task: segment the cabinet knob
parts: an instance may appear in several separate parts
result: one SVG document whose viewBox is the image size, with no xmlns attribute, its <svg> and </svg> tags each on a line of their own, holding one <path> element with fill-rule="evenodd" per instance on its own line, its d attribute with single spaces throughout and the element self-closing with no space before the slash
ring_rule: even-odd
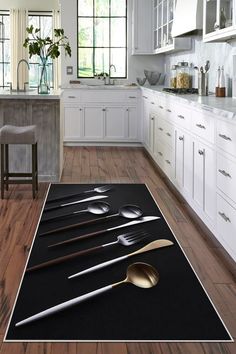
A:
<svg viewBox="0 0 236 354">
<path fill-rule="evenodd" d="M 172 111 L 170 109 L 166 109 L 167 112 L 171 113 Z"/>
<path fill-rule="evenodd" d="M 178 115 L 178 118 L 183 119 L 184 119 L 186 118 L 182 115 Z"/>
<path fill-rule="evenodd" d="M 158 129 L 161 131 L 163 131 L 163 128 L 159 127 Z"/>
<path fill-rule="evenodd" d="M 229 137 L 223 134 L 219 134 L 219 138 L 220 137 L 225 140 L 231 141 L 233 140 Z"/>
<path fill-rule="evenodd" d="M 168 132 L 165 134 L 169 137 L 171 137 L 171 134 Z"/>
<path fill-rule="evenodd" d="M 185 140 L 184 139 L 184 136 L 180 136 L 179 139 L 181 141 Z"/>
<path fill-rule="evenodd" d="M 166 163 L 170 165 L 172 163 L 168 160 L 165 160 Z"/>
<path fill-rule="evenodd" d="M 129 96 L 130 99 L 136 99 L 138 97 L 134 96 Z"/>
<path fill-rule="evenodd" d="M 126 111 L 128 112 L 129 110 L 127 107 Z"/>
<path fill-rule="evenodd" d="M 218 171 L 224 176 L 227 177 L 232 178 L 231 175 L 224 170 L 219 169 Z"/>
<path fill-rule="evenodd" d="M 231 223 L 231 221 L 229 217 L 227 216 L 226 215 L 224 212 L 218 212 L 219 215 L 227 222 Z"/>
<path fill-rule="evenodd" d="M 152 102 L 150 103 L 153 105 L 156 103 Z"/>
<path fill-rule="evenodd" d="M 145 99 L 147 99 L 149 97 L 145 96 L 141 96 Z"/>
<path fill-rule="evenodd" d="M 82 108 L 78 109 L 81 111 L 82 111 Z"/>
<path fill-rule="evenodd" d="M 162 156 L 163 156 L 162 152 L 158 152 L 159 155 Z"/>
<path fill-rule="evenodd" d="M 198 150 L 199 155 L 204 155 L 204 151 L 202 150 Z"/>
<path fill-rule="evenodd" d="M 106 111 L 105 107 L 104 109 L 103 107 L 102 111 Z"/>
<path fill-rule="evenodd" d="M 158 107 L 161 109 L 163 109 L 163 106 L 159 105 Z"/>
<path fill-rule="evenodd" d="M 197 127 L 202 129 L 206 129 L 206 127 L 204 125 L 200 124 L 196 124 Z"/>
<path fill-rule="evenodd" d="M 151 117 L 152 122 L 154 119 L 154 117 Z"/>
</svg>

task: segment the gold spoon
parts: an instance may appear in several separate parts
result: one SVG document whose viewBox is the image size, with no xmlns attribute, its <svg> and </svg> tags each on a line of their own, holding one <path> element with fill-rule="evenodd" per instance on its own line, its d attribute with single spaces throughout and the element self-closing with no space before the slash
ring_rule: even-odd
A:
<svg viewBox="0 0 236 354">
<path fill-rule="evenodd" d="M 145 263 L 134 263 L 128 267 L 126 275 L 127 275 L 125 279 L 121 281 L 104 287 L 83 295 L 72 299 L 57 305 L 38 313 L 23 320 L 15 324 L 16 328 L 17 327 L 45 317 L 73 306 L 78 304 L 84 301 L 97 295 L 112 289 L 125 283 L 132 283 L 132 284 L 142 288 L 150 288 L 154 286 L 158 283 L 159 279 L 159 275 L 156 269 L 150 265 Z"/>
</svg>

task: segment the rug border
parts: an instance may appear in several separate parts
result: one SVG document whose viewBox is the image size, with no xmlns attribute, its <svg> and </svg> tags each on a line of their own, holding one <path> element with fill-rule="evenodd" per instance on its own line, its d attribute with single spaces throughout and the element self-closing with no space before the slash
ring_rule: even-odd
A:
<svg viewBox="0 0 236 354">
<path fill-rule="evenodd" d="M 118 183 L 121 184 L 140 184 L 145 185 L 153 200 L 160 211 L 162 216 L 167 224 L 179 246 L 201 286 L 205 293 L 218 316 L 222 323 L 226 331 L 231 339 L 227 340 L 100 340 L 102 341 L 96 340 L 31 340 L 25 339 L 16 340 L 6 339 L 9 328 L 16 304 L 23 280 L 28 262 L 30 257 L 37 233 L 48 194 L 52 184 L 88 184 L 94 185 L 95 184 L 103 184 L 101 183 L 67 183 L 53 182 L 49 184 L 44 201 L 42 207 L 38 222 L 36 227 L 35 232 L 30 249 L 17 292 L 8 323 L 3 340 L 3 343 L 20 343 L 24 342 L 31 343 L 233 343 L 234 340 L 231 334 L 225 324 L 214 304 L 207 292 L 193 267 L 183 249 L 175 234 L 166 219 L 162 211 L 149 188 L 146 183 Z M 109 184 L 115 184 L 114 182 Z"/>
</svg>

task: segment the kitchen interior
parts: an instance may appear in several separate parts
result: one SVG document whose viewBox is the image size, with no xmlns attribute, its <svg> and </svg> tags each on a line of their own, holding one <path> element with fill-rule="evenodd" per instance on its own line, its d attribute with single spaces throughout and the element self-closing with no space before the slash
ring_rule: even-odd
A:
<svg viewBox="0 0 236 354">
<path fill-rule="evenodd" d="M 36 125 L 38 137 L 38 165 L 39 189 L 34 200 L 29 185 L 10 185 L 0 202 L 1 256 L 1 280 L 6 300 L 1 300 L 5 315 L 0 326 L 0 336 L 2 340 L 46 194 L 49 182 L 106 184 L 113 183 L 146 183 L 223 319 L 235 339 L 236 333 L 235 294 L 236 226 L 236 142 L 236 0 L 113 0 L 100 2 L 101 10 L 94 0 L 43 0 L 39 3 L 35 0 L 0 0 L 0 127 L 7 125 L 23 126 Z M 123 343 L 87 344 L 51 345 L 40 343 L 37 350 L 49 353 L 59 350 L 64 353 L 89 352 L 111 353 L 115 351 L 122 353 L 235 353 L 235 343 L 167 343 L 143 344 Z M 36 56 L 29 57 L 28 47 L 23 47 L 29 25 L 40 28 L 45 35 L 57 27 L 63 29 L 71 49 L 71 55 L 62 48 L 58 58 L 49 60 L 48 84 L 42 88 L 39 84 L 39 64 Z M 27 145 L 10 146 L 9 168 L 17 172 L 30 170 L 31 151 Z M 36 343 L 30 343 L 25 347 L 14 343 L 16 352 L 36 353 Z M 106 32 L 108 24 L 102 18 L 111 17 L 114 10 L 114 29 L 109 36 Z M 91 18 L 96 18 L 95 11 L 101 11 L 97 29 L 93 32 Z M 0 353 L 11 353 L 12 345 L 0 342 Z M 99 45 L 95 46 L 94 36 L 96 31 Z"/>
</svg>

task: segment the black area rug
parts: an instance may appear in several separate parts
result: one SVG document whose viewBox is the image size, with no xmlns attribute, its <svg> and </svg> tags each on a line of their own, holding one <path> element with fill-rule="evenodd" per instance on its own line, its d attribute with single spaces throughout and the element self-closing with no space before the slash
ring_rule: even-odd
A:
<svg viewBox="0 0 236 354">
<path fill-rule="evenodd" d="M 48 224 L 40 222 L 29 258 L 27 267 L 35 265 L 41 262 L 73 252 L 116 240 L 117 236 L 125 232 L 142 229 L 147 231 L 152 235 L 145 244 L 157 239 L 168 239 L 174 242 L 173 246 L 164 248 L 130 258 L 111 266 L 72 280 L 66 279 L 69 275 L 101 262 L 130 253 L 142 247 L 144 243 L 138 244 L 128 247 L 116 245 L 91 255 L 81 257 L 62 264 L 30 273 L 24 274 L 7 332 L 4 341 L 151 341 L 233 341 L 196 276 L 172 232 L 166 222 L 147 188 L 144 184 L 114 184 L 112 190 L 103 194 L 110 196 L 105 201 L 111 204 L 111 213 L 115 213 L 123 204 L 134 204 L 140 206 L 144 212 L 144 216 L 160 216 L 160 220 L 110 232 L 93 238 L 52 250 L 48 250 L 47 246 L 74 236 L 114 226 L 128 221 L 120 217 L 106 222 L 83 228 L 40 237 L 39 234 L 52 228 L 70 224 L 72 220 L 76 222 L 88 220 L 95 217 L 87 213 L 81 214 L 76 217 Z M 129 284 L 118 287 L 110 291 L 64 311 L 21 327 L 15 327 L 15 323 L 52 306 L 96 289 L 119 281 L 125 278 L 127 266 L 135 262 L 147 262 L 157 269 L 160 275 L 160 280 L 156 287 L 149 289 L 141 289 Z M 49 191 L 48 199 L 91 189 L 98 185 L 72 184 L 52 184 Z M 41 214 L 43 218 L 60 215 L 66 212 L 85 209 L 89 203 L 84 203 Z"/>
</svg>

